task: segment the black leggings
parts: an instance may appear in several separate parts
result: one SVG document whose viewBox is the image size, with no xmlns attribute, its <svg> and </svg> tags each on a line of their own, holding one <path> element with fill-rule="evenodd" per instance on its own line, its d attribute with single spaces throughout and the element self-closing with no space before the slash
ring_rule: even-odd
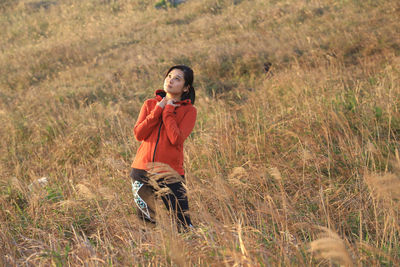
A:
<svg viewBox="0 0 400 267">
<path fill-rule="evenodd" d="M 164 203 L 167 209 L 175 214 L 180 224 L 185 227 L 191 226 L 191 222 L 190 217 L 187 213 L 189 209 L 188 199 L 186 194 L 186 190 L 181 181 L 176 183 L 166 184 L 160 184 L 160 187 L 164 187 L 166 186 L 170 189 L 172 193 L 162 196 L 163 203 Z M 148 178 L 146 170 L 137 169 L 133 168 L 130 175 L 134 184 L 138 185 L 143 184 L 138 188 L 136 187 L 137 190 L 135 194 L 135 185 L 134 190 L 135 203 L 139 206 L 139 211 L 144 218 L 154 222 L 154 208 L 151 203 L 151 198 L 154 198 L 154 194 L 156 190 L 150 185 L 148 183 Z M 144 208 L 148 209 L 147 215 Z"/>
</svg>

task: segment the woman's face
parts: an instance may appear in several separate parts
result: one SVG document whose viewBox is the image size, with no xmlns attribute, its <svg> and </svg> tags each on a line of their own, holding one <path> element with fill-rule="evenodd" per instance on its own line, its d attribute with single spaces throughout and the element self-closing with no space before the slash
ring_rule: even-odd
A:
<svg viewBox="0 0 400 267">
<path fill-rule="evenodd" d="M 164 81 L 164 91 L 170 96 L 176 98 L 181 97 L 182 94 L 188 90 L 188 87 L 183 85 L 185 85 L 184 74 L 180 69 L 172 69 L 174 70 L 170 71 Z"/>
</svg>

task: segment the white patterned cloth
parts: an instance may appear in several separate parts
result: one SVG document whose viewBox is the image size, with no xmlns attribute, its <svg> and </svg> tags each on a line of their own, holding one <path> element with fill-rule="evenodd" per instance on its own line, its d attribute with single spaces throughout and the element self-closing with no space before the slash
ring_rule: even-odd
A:
<svg viewBox="0 0 400 267">
<path fill-rule="evenodd" d="M 148 207 L 145 201 L 139 196 L 138 192 L 143 185 L 144 184 L 138 181 L 134 181 L 136 182 L 132 182 L 132 190 L 134 198 L 134 200 L 136 204 L 140 210 L 147 218 L 147 219 L 152 220 L 149 212 Z"/>
</svg>

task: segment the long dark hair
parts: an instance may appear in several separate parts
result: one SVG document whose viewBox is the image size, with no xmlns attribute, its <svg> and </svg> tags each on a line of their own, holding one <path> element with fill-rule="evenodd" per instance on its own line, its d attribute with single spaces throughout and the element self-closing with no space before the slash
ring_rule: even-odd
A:
<svg viewBox="0 0 400 267">
<path fill-rule="evenodd" d="M 183 65 L 175 65 L 177 66 L 172 66 L 167 72 L 165 76 L 165 78 L 167 77 L 170 72 L 174 69 L 178 69 L 182 71 L 184 74 L 185 85 L 183 86 L 188 86 L 188 91 L 183 93 L 181 97 L 181 101 L 182 100 L 190 99 L 192 104 L 194 104 L 195 100 L 195 90 L 193 86 L 194 75 L 193 71 L 190 67 Z"/>
</svg>

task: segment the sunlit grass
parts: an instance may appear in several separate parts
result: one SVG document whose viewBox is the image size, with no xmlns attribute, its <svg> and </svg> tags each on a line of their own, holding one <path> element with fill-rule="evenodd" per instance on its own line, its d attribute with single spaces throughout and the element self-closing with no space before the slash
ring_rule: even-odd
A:
<svg viewBox="0 0 400 267">
<path fill-rule="evenodd" d="M 400 72 L 399 5 L 394 1 L 236 1 L 212 0 L 190 1 L 175 8 L 155 9 L 156 1 L 24 1 L 0 2 L 0 125 L 0 258 L 3 265 L 110 266 L 170 265 L 185 266 L 280 266 L 337 265 L 394 266 L 400 262 L 399 192 Z M 198 115 L 196 127 L 185 144 L 185 168 L 191 216 L 196 228 L 188 233 L 179 233 L 165 209 L 159 208 L 157 225 L 147 225 L 136 217 L 129 177 L 130 165 L 139 144 L 133 137 L 132 129 L 143 101 L 162 85 L 163 72 L 174 64 L 188 64 L 194 68 Z"/>
</svg>

